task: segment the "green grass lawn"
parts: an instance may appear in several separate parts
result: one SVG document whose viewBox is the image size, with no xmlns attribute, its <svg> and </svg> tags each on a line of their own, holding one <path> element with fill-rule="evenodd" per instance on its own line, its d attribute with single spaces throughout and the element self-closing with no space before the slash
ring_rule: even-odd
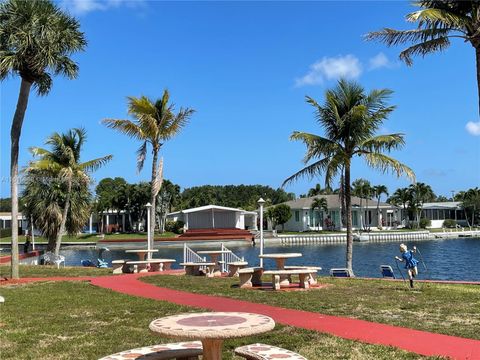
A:
<svg viewBox="0 0 480 360">
<path fill-rule="evenodd" d="M 134 297 L 95 287 L 85 282 L 46 282 L 12 286 L 0 286 L 0 293 L 7 301 L 0 305 L 0 351 L 2 360 L 13 359 L 97 359 L 112 353 L 136 347 L 176 341 L 158 336 L 148 330 L 148 324 L 156 318 L 183 312 L 201 311 L 164 302 Z M 379 359 L 426 359 L 424 357 L 390 347 L 360 343 L 310 331 L 277 325 L 275 329 L 267 334 L 226 341 L 224 351 L 224 359 L 238 359 L 232 354 L 235 347 L 254 342 L 263 342 L 287 348 L 300 353 L 311 360 L 322 359 L 350 359 L 354 360 Z"/>
<path fill-rule="evenodd" d="M 112 269 L 103 269 L 92 267 L 62 267 L 58 269 L 56 266 L 49 266 L 45 265 L 39 266 L 24 265 L 20 265 L 19 268 L 20 277 L 46 277 L 63 276 L 70 277 L 93 276 L 97 276 L 112 275 Z M 0 277 L 5 277 L 10 278 L 10 265 L 0 265 Z"/>
<path fill-rule="evenodd" d="M 101 238 L 96 234 L 81 234 L 77 236 L 64 236 L 62 242 L 98 242 Z M 147 233 L 141 232 L 139 233 L 111 234 L 106 234 L 104 239 L 111 240 L 117 240 L 140 239 L 147 238 Z M 155 234 L 155 239 L 159 239 L 167 237 L 173 237 L 178 236 L 171 232 L 165 232 L 161 234 Z M 46 239 L 37 235 L 35 238 L 35 243 L 47 243 Z M 4 243 L 11 244 L 11 237 L 4 237 L 0 239 L 0 243 Z M 19 238 L 19 243 L 23 243 L 25 240 L 25 236 L 21 235 Z"/>
<path fill-rule="evenodd" d="M 409 291 L 402 282 L 394 282 L 386 280 L 372 280 L 329 278 L 319 278 L 319 283 L 329 285 L 325 288 L 306 291 L 277 292 L 243 289 L 236 287 L 239 282 L 238 278 L 210 278 L 186 276 L 179 281 L 178 276 L 156 276 L 141 279 L 143 281 L 165 287 L 197 293 L 210 294 L 283 307 L 332 315 L 343 316 L 433 332 L 476 339 L 480 339 L 480 286 L 474 285 L 417 284 L 417 291 Z"/>
</svg>

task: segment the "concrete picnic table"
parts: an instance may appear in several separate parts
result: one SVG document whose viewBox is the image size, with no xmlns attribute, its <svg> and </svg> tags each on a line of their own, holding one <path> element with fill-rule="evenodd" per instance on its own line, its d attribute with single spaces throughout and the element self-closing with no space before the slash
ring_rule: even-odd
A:
<svg viewBox="0 0 480 360">
<path fill-rule="evenodd" d="M 302 253 L 269 253 L 271 254 L 267 254 L 259 255 L 260 258 L 269 259 L 274 259 L 276 263 L 277 267 L 277 270 L 285 270 L 285 263 L 286 259 L 302 257 Z M 280 276 L 280 284 L 283 286 L 288 286 L 290 283 L 290 279 L 288 275 L 284 275 Z"/>
<path fill-rule="evenodd" d="M 210 269 L 212 276 L 218 277 L 221 276 L 221 272 L 220 267 L 218 263 L 218 257 L 223 254 L 227 253 L 231 253 L 231 251 L 227 250 L 203 250 L 201 251 L 197 251 L 197 254 L 202 254 L 209 255 L 211 259 L 211 263 L 215 264 L 212 269 Z"/>
<path fill-rule="evenodd" d="M 226 339 L 244 337 L 256 334 L 267 332 L 273 329 L 275 325 L 274 320 L 267 316 L 253 313 L 233 312 L 207 312 L 203 313 L 189 313 L 170 316 L 153 320 L 149 326 L 152 331 L 165 336 L 201 340 L 203 347 L 203 360 L 218 360 L 222 359 L 222 353 L 223 341 Z"/>
<path fill-rule="evenodd" d="M 145 258 L 148 253 L 153 253 L 158 252 L 158 249 L 150 249 L 152 250 L 144 249 L 128 249 L 130 250 L 125 250 L 126 253 L 137 253 L 140 262 L 141 261 L 145 261 Z"/>
</svg>

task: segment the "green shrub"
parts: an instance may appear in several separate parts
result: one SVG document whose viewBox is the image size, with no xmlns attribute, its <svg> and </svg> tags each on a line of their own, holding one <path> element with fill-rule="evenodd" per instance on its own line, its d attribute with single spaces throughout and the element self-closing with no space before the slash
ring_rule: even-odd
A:
<svg viewBox="0 0 480 360">
<path fill-rule="evenodd" d="M 180 220 L 176 221 L 167 221 L 165 224 L 165 231 L 170 232 L 172 232 L 176 234 L 180 234 L 183 232 L 184 222 Z"/>
<path fill-rule="evenodd" d="M 443 227 L 450 228 L 455 228 L 457 224 L 457 222 L 455 220 L 451 219 L 445 219 L 443 223 Z"/>
<path fill-rule="evenodd" d="M 12 235 L 12 229 L 10 228 L 6 228 L 4 229 L 0 229 L 0 238 L 11 237 Z"/>
<path fill-rule="evenodd" d="M 431 226 L 431 220 L 426 218 L 421 218 L 419 222 L 419 227 L 423 229 L 425 229 L 430 226 Z"/>
</svg>

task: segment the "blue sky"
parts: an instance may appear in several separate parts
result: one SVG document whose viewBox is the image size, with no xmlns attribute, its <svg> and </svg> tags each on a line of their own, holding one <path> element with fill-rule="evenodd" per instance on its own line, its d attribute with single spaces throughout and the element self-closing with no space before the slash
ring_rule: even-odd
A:
<svg viewBox="0 0 480 360">
<path fill-rule="evenodd" d="M 75 56 L 81 70 L 77 81 L 55 78 L 53 89 L 47 97 L 31 96 L 24 124 L 21 142 L 20 165 L 24 166 L 31 158 L 27 147 L 40 145 L 51 132 L 82 126 L 89 132 L 83 160 L 113 153 L 114 161 L 94 174 L 94 178 L 122 176 L 131 182 L 150 179 L 149 166 L 137 175 L 135 157 L 139 143 L 100 125 L 101 118 L 126 118 L 126 96 L 160 97 L 164 88 L 168 88 L 176 105 L 191 107 L 197 110 L 190 124 L 181 134 L 164 145 L 165 177 L 184 187 L 206 184 L 265 184 L 278 188 L 284 179 L 300 168 L 305 149 L 302 144 L 289 141 L 289 135 L 295 130 L 323 134 L 313 117 L 312 108 L 304 102 L 307 94 L 322 102 L 324 90 L 333 86 L 340 75 L 355 79 L 367 89 L 390 88 L 395 92 L 390 102 L 398 107 L 385 124 L 382 132 L 402 132 L 406 134 L 406 148 L 391 155 L 413 167 L 418 180 L 430 184 L 436 193 L 444 194 L 480 185 L 480 133 L 473 47 L 457 41 L 445 53 L 417 59 L 411 68 L 397 61 L 400 48 L 387 48 L 381 44 L 363 41 L 362 34 L 385 27 L 410 28 L 403 16 L 414 9 L 404 2 L 176 2 L 104 0 L 62 2 L 80 21 L 89 43 L 85 52 Z M 17 76 L 1 83 L 1 196 L 9 196 L 9 132 L 20 83 Z M 369 170 L 361 159 L 355 159 L 351 178 L 367 178 L 374 184 L 386 184 L 391 191 L 409 184 L 407 180 Z M 285 189 L 301 194 L 323 178 L 296 182 Z"/>
</svg>

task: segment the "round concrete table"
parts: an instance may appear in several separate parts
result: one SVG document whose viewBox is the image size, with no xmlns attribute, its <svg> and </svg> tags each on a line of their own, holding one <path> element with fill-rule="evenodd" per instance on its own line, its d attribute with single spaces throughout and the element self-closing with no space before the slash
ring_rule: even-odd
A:
<svg viewBox="0 0 480 360">
<path fill-rule="evenodd" d="M 197 251 L 197 254 L 205 254 L 210 256 L 211 260 L 211 262 L 216 264 L 210 269 L 209 268 L 209 273 L 214 277 L 219 277 L 221 276 L 221 272 L 220 267 L 218 263 L 218 258 L 221 254 L 230 253 L 231 253 L 231 251 L 225 250 L 203 250 L 201 251 Z"/>
<path fill-rule="evenodd" d="M 272 259 L 276 260 L 277 270 L 284 270 L 285 263 L 286 259 L 293 258 L 302 257 L 302 253 L 269 253 L 271 254 L 267 254 L 259 255 L 260 258 L 268 259 Z M 281 275 L 280 278 L 280 285 L 283 286 L 288 286 L 290 283 L 290 277 L 287 275 Z"/>
<path fill-rule="evenodd" d="M 159 251 L 156 249 L 149 250 L 147 249 L 132 249 L 130 250 L 125 250 L 126 253 L 137 253 L 140 262 L 141 261 L 145 261 L 146 254 L 149 253 L 154 253 Z"/>
<path fill-rule="evenodd" d="M 170 337 L 176 337 L 201 340 L 203 347 L 203 360 L 218 360 L 222 359 L 222 346 L 225 339 L 242 337 L 267 332 L 274 328 L 275 322 L 270 317 L 258 314 L 237 312 L 208 312 L 204 313 L 191 313 L 175 315 L 157 319 L 152 321 L 149 326 L 151 331 Z"/>
</svg>

